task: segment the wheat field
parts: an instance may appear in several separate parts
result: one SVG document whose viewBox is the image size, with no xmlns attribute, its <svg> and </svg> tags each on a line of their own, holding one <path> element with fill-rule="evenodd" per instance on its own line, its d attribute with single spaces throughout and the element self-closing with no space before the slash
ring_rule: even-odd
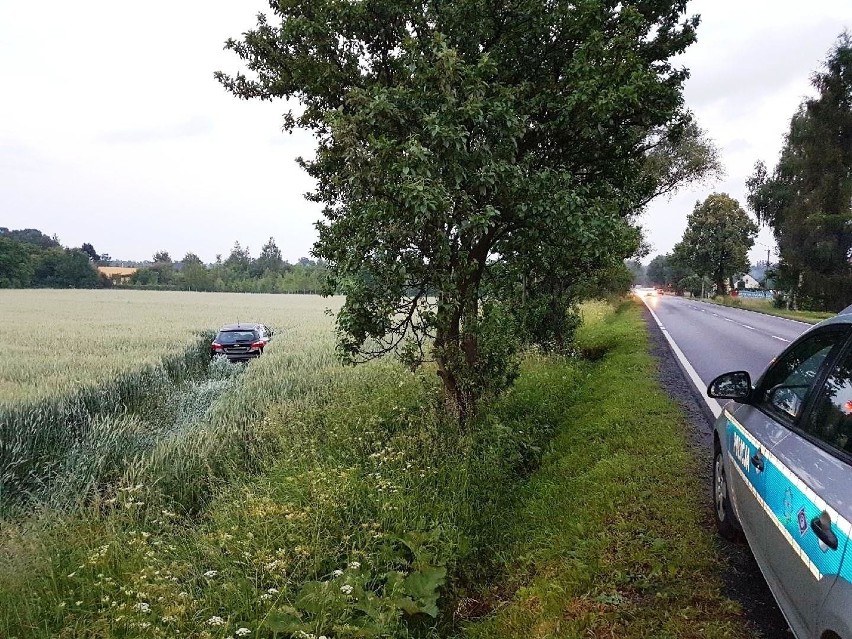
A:
<svg viewBox="0 0 852 639">
<path fill-rule="evenodd" d="M 97 385 L 121 373 L 158 362 L 164 355 L 180 353 L 197 339 L 201 332 L 215 330 L 224 323 L 257 321 L 271 326 L 276 333 L 271 349 L 312 350 L 319 342 L 330 343 L 333 338 L 333 320 L 324 310 L 338 310 L 341 301 L 313 296 L 153 291 L 76 290 L 0 290 L 0 339 L 4 356 L 0 360 L 0 404 L 41 399 L 74 391 L 82 386 Z"/>
</svg>

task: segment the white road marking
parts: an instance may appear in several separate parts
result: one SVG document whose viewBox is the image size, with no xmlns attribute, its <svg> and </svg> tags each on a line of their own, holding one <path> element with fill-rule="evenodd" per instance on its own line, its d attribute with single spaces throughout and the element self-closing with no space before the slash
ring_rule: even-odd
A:
<svg viewBox="0 0 852 639">
<path fill-rule="evenodd" d="M 790 343 L 790 340 L 785 339 L 785 338 L 774 335 L 771 335 L 771 337 L 777 340 L 779 340 L 786 343 Z"/>
<path fill-rule="evenodd" d="M 688 360 L 682 351 L 671 336 L 657 315 L 644 298 L 643 301 L 678 359 L 681 365 L 693 383 L 699 391 L 701 395 L 714 417 L 718 417 L 722 411 L 722 407 L 718 401 L 712 398 L 706 396 L 706 386 Z"/>
<path fill-rule="evenodd" d="M 757 330 L 753 327 L 748 325 L 742 324 L 743 327 L 750 330 Z"/>
<path fill-rule="evenodd" d="M 806 322 L 789 318 L 782 317 L 745 308 L 738 307 L 736 308 L 732 308 L 732 310 L 760 315 L 766 318 L 770 318 L 774 320 L 780 320 L 788 322 L 792 322 L 800 324 L 804 326 L 811 327 L 815 325 L 812 323 Z M 709 306 L 713 306 L 713 304 L 709 302 L 698 302 L 702 305 Z"/>
</svg>

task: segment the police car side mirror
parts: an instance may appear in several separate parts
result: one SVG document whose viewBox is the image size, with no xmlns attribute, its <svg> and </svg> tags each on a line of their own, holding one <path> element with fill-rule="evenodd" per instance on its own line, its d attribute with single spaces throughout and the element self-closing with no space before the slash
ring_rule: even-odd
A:
<svg viewBox="0 0 852 639">
<path fill-rule="evenodd" d="M 713 398 L 734 400 L 743 403 L 748 403 L 752 391 L 750 375 L 747 371 L 736 371 L 723 374 L 714 379 L 708 387 L 707 392 L 708 396 Z"/>
</svg>

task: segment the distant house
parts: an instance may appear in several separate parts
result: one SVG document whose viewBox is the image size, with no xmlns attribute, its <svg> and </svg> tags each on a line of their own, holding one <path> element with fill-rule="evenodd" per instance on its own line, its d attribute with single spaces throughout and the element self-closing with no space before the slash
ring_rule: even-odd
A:
<svg viewBox="0 0 852 639">
<path fill-rule="evenodd" d="M 126 267 L 98 266 L 97 269 L 100 273 L 104 275 L 114 283 L 118 285 L 127 284 L 131 276 L 137 272 L 138 268 Z"/>
<path fill-rule="evenodd" d="M 761 288 L 759 281 L 749 273 L 745 273 L 734 279 L 734 288 L 739 289 L 752 290 Z"/>
</svg>

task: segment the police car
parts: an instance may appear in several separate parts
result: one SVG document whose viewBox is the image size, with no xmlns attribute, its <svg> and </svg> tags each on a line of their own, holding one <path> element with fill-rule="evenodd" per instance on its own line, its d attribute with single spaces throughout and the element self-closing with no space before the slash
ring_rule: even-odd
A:
<svg viewBox="0 0 852 639">
<path fill-rule="evenodd" d="M 849 543 L 852 515 L 852 315 L 843 313 L 806 332 L 773 361 L 755 384 L 745 370 L 723 374 L 712 381 L 707 390 L 710 397 L 733 400 L 725 406 L 715 425 L 713 475 L 714 511 L 719 534 L 730 539 L 744 535 L 789 625 L 798 639 L 852 639 L 852 547 Z"/>
</svg>

